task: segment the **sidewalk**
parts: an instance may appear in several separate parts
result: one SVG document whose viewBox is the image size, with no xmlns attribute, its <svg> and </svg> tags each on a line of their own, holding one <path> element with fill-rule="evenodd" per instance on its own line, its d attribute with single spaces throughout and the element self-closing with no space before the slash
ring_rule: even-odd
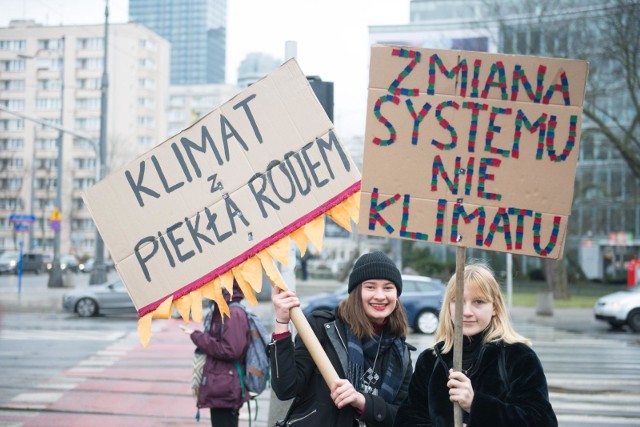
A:
<svg viewBox="0 0 640 427">
<path fill-rule="evenodd" d="M 63 294 L 75 288 L 89 286 L 90 274 L 74 273 L 63 274 L 63 287 L 57 288 L 48 288 L 48 274 L 42 274 L 38 275 L 30 274 L 24 274 L 22 277 L 22 283 L 18 285 L 18 277 L 15 275 L 4 275 L 0 276 L 0 310 L 10 312 L 47 312 L 54 313 L 63 311 L 62 306 L 62 298 Z M 114 271 L 109 271 L 107 281 L 110 282 L 117 279 L 119 275 Z"/>
</svg>

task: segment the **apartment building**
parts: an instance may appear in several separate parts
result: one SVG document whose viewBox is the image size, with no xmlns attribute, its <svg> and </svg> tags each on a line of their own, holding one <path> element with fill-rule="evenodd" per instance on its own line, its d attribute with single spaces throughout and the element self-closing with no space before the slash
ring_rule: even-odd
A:
<svg viewBox="0 0 640 427">
<path fill-rule="evenodd" d="M 241 89 L 235 85 L 229 84 L 203 84 L 201 85 L 174 85 L 170 87 L 168 107 L 168 134 L 172 136 L 177 134 L 190 126 L 202 117 L 220 106 L 229 100 L 238 93 Z"/>
<path fill-rule="evenodd" d="M 98 153 L 101 123 L 101 104 L 104 51 L 104 25 L 58 26 L 42 26 L 33 21 L 12 21 L 9 27 L 0 28 L 0 146 L 0 250 L 16 250 L 22 240 L 24 249 L 52 253 L 54 233 L 49 221 L 56 207 L 61 211 L 60 246 L 61 253 L 72 253 L 81 256 L 91 255 L 95 249 L 96 231 L 93 221 L 82 200 L 82 192 L 93 185 L 100 174 Z M 106 169 L 103 176 L 167 138 L 167 101 L 169 97 L 169 42 L 141 24 L 110 24 L 108 34 L 106 136 Z M 28 231 L 17 231 L 9 217 L 13 215 L 32 215 L 36 218 Z M 69 131 L 62 132 L 41 122 L 54 124 Z M 61 185 L 60 204 L 56 203 L 57 185 Z M 56 179 L 61 158 L 61 183 Z M 62 145 L 60 158 L 58 148 L 60 137 Z"/>
</svg>

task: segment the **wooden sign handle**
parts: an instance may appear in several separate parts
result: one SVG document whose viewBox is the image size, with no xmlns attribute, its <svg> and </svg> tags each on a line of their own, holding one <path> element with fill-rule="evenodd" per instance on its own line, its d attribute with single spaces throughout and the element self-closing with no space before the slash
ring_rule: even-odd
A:
<svg viewBox="0 0 640 427">
<path fill-rule="evenodd" d="M 331 363 L 327 355 L 299 306 L 295 307 L 290 310 L 290 317 L 297 331 L 309 352 L 329 388 L 339 377 L 335 369 Z"/>
<path fill-rule="evenodd" d="M 464 279 L 464 275 L 466 251 L 466 247 L 456 247 L 456 296 L 455 305 L 454 328 L 453 363 L 453 367 L 454 371 L 461 371 L 462 367 L 463 337 L 463 319 Z M 454 427 L 463 427 L 463 416 L 462 409 L 458 403 L 454 402 L 453 406 L 454 412 Z"/>
</svg>

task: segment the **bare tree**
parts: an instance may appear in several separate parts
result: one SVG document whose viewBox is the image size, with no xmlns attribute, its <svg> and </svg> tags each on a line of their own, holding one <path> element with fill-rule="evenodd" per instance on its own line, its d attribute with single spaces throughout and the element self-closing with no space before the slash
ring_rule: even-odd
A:
<svg viewBox="0 0 640 427">
<path fill-rule="evenodd" d="M 602 135 L 620 154 L 636 177 L 640 177 L 640 66 L 640 0 L 579 1 L 575 0 L 541 0 L 534 2 L 524 2 L 504 0 L 484 0 L 488 25 L 498 25 L 502 50 L 509 53 L 586 59 L 590 65 L 590 73 L 587 84 L 583 113 L 588 120 L 589 132 Z M 565 299 L 569 297 L 566 266 L 564 262 L 545 260 L 545 271 L 550 289 L 556 299 Z"/>
<path fill-rule="evenodd" d="M 640 0 L 577 1 L 573 0 L 540 0 L 536 2 L 521 2 L 501 0 L 485 0 L 485 10 L 492 12 L 486 16 L 488 22 L 498 22 L 503 46 L 508 53 L 539 55 L 584 59 L 589 62 L 590 67 L 583 113 L 594 125 L 593 129 L 603 135 L 620 153 L 635 176 L 640 178 L 640 24 Z"/>
<path fill-rule="evenodd" d="M 595 31 L 594 37 L 585 37 L 582 41 L 588 45 L 591 40 L 599 44 L 599 61 L 607 67 L 596 68 L 592 72 L 585 102 L 584 114 L 619 152 L 635 176 L 640 178 L 640 26 L 640 1 L 618 0 L 607 4 L 604 15 L 593 20 Z M 610 102 L 612 89 L 620 95 L 615 98 L 617 105 L 613 109 Z M 588 53 L 584 57 L 589 58 Z"/>
</svg>

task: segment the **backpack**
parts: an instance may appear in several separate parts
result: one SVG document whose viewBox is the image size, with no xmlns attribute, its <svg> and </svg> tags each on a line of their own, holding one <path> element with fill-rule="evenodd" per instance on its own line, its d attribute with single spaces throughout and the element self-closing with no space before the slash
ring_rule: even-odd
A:
<svg viewBox="0 0 640 427">
<path fill-rule="evenodd" d="M 192 363 L 192 371 L 191 384 L 192 394 L 197 402 L 199 389 L 202 379 L 204 366 L 206 359 L 206 354 L 196 347 L 194 351 Z M 211 319 L 213 311 L 213 303 L 211 303 L 208 311 L 203 322 L 204 328 L 204 333 L 208 333 L 211 325 Z"/>
<path fill-rule="evenodd" d="M 242 308 L 247 315 L 249 327 L 249 344 L 245 359 L 245 366 L 242 370 L 240 363 L 236 360 L 236 367 L 239 373 L 243 394 L 245 390 L 252 394 L 253 397 L 261 393 L 266 387 L 269 381 L 270 373 L 270 359 L 267 351 L 267 347 L 271 339 L 265 328 L 257 315 L 246 311 L 245 307 L 238 303 L 233 303 L 229 305 L 236 305 Z"/>
</svg>

